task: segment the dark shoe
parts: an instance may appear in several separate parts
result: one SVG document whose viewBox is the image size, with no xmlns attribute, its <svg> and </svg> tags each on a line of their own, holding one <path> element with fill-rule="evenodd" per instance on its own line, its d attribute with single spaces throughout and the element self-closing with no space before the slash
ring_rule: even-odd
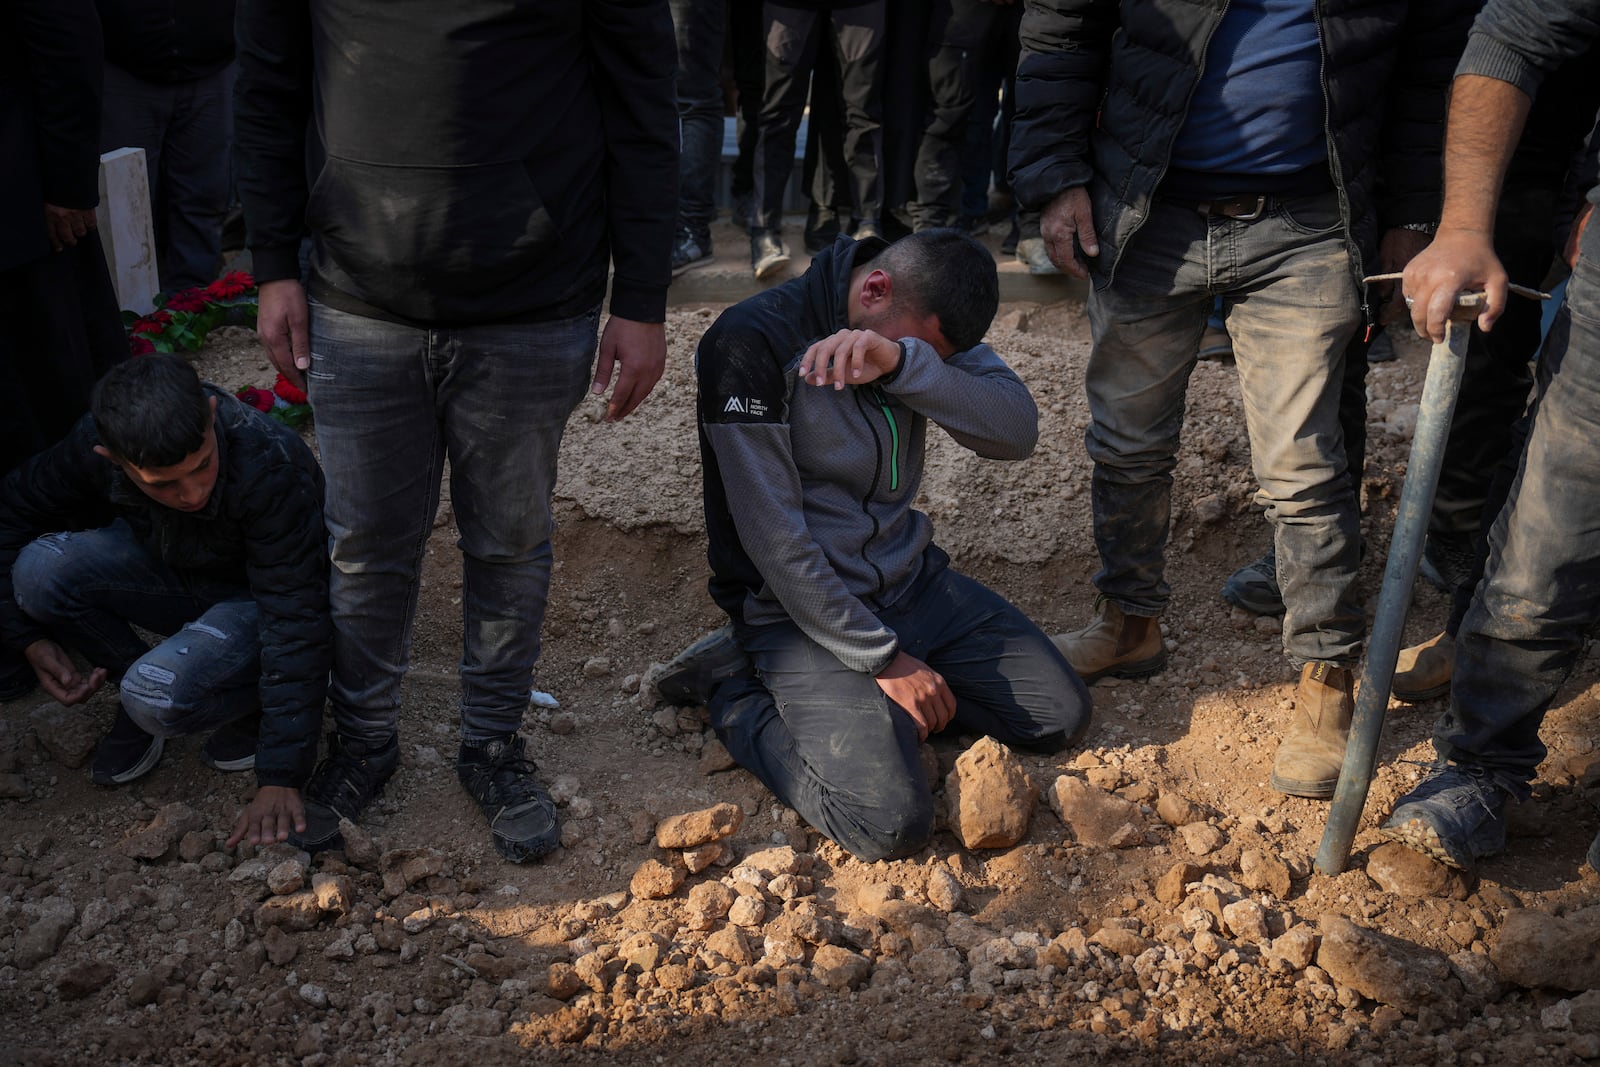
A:
<svg viewBox="0 0 1600 1067">
<path fill-rule="evenodd" d="M 751 660 L 735 640 L 732 625 L 725 625 L 699 638 L 670 661 L 656 681 L 656 690 L 664 701 L 679 706 L 706 704 L 717 684 L 725 680 L 747 674 L 751 669 Z"/>
<path fill-rule="evenodd" d="M 1421 576 L 1444 592 L 1453 595 L 1457 589 L 1471 580 L 1477 561 L 1474 545 L 1475 535 L 1468 533 L 1430 534 L 1425 543 L 1420 569 Z"/>
<path fill-rule="evenodd" d="M 751 236 L 751 257 L 754 276 L 759 280 L 764 280 L 783 270 L 790 263 L 790 254 L 786 244 L 777 234 L 770 232 L 762 232 Z"/>
<path fill-rule="evenodd" d="M 1014 255 L 1017 251 L 1021 238 L 1020 223 L 1013 218 L 1007 237 L 1003 238 L 1000 247 L 1001 253 L 1005 255 Z"/>
<path fill-rule="evenodd" d="M 1275 550 L 1269 550 L 1264 556 L 1234 572 L 1225 582 L 1221 590 L 1221 597 L 1231 604 L 1259 615 L 1280 615 L 1286 612 L 1276 570 Z"/>
<path fill-rule="evenodd" d="M 734 195 L 731 213 L 731 220 L 734 226 L 749 231 L 753 218 L 753 193 L 745 192 Z"/>
<path fill-rule="evenodd" d="M 214 732 L 202 746 L 202 761 L 214 769 L 226 773 L 237 772 L 254 769 L 261 715 L 257 712 L 225 724 Z"/>
<path fill-rule="evenodd" d="M 1392 338 L 1387 330 L 1383 330 L 1374 338 L 1368 348 L 1367 355 L 1367 363 L 1378 363 L 1394 361 L 1397 357 Z"/>
<path fill-rule="evenodd" d="M 1391 691 L 1397 699 L 1410 703 L 1417 703 L 1441 697 L 1449 693 L 1453 671 L 1454 639 L 1448 632 L 1442 632 L 1424 643 L 1404 649 L 1398 655 Z"/>
<path fill-rule="evenodd" d="M 1166 667 L 1167 654 L 1157 618 L 1128 615 L 1117 605 L 1101 597 L 1098 604 L 1099 618 L 1080 630 L 1051 637 L 1052 642 L 1087 685 L 1107 676 L 1128 679 L 1139 679 L 1158 673 Z"/>
<path fill-rule="evenodd" d="M 816 253 L 828 249 L 843 231 L 840 218 L 832 209 L 821 209 L 814 202 L 809 210 L 803 236 L 804 246 L 808 252 Z"/>
<path fill-rule="evenodd" d="M 1381 834 L 1458 869 L 1471 870 L 1477 860 L 1503 851 L 1506 839 L 1505 803 L 1509 793 L 1494 781 L 1492 773 L 1476 765 L 1452 764 L 1438 768 L 1417 787 L 1397 801 L 1391 814 L 1381 827 Z"/>
<path fill-rule="evenodd" d="M 1330 663 L 1308 663 L 1303 666 L 1290 727 L 1283 738 L 1275 756 L 1270 782 L 1273 789 L 1288 795 L 1317 799 L 1332 798 L 1343 763 L 1353 711 L 1353 678 L 1350 670 Z"/>
<path fill-rule="evenodd" d="M 1203 332 L 1197 355 L 1199 360 L 1225 362 L 1233 360 L 1234 356 L 1231 338 L 1225 328 L 1214 326 L 1208 324 Z"/>
<path fill-rule="evenodd" d="M 21 699 L 37 689 L 37 676 L 31 664 L 21 654 L 10 654 L 0 657 L 0 702 Z"/>
<path fill-rule="evenodd" d="M 547 791 L 535 778 L 536 764 L 524 755 L 525 740 L 520 734 L 511 734 L 483 742 L 461 744 L 457 762 L 458 779 L 469 795 L 474 799 L 489 822 L 495 848 L 504 858 L 519 863 L 540 859 L 560 845 L 560 827 L 555 805 Z"/>
<path fill-rule="evenodd" d="M 1061 274 L 1060 270 L 1050 258 L 1046 244 L 1042 237 L 1031 237 L 1019 241 L 1016 247 L 1016 258 L 1026 266 L 1031 275 L 1044 276 Z"/>
<path fill-rule="evenodd" d="M 328 754 L 317 765 L 303 793 L 307 829 L 302 833 L 291 833 L 289 841 L 296 847 L 312 852 L 343 847 L 338 824 L 343 817 L 355 822 L 397 769 L 400 756 L 397 736 L 392 736 L 380 743 L 371 744 L 330 734 Z"/>
<path fill-rule="evenodd" d="M 148 734 L 133 721 L 119 703 L 112 729 L 97 743 L 91 762 L 91 778 L 95 784 L 107 787 L 121 785 L 135 780 L 150 772 L 158 763 L 164 748 L 164 739 Z"/>
<path fill-rule="evenodd" d="M 712 244 L 709 235 L 695 235 L 686 230 L 680 230 L 673 245 L 671 259 L 671 277 L 677 277 L 693 267 L 707 265 L 712 259 Z"/>
</svg>

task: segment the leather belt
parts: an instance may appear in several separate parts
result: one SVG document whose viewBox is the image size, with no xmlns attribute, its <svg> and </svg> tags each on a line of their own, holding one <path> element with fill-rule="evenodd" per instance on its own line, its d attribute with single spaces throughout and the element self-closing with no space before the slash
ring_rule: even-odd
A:
<svg viewBox="0 0 1600 1067">
<path fill-rule="evenodd" d="M 1241 221 L 1253 221 L 1259 219 L 1265 213 L 1270 197 L 1263 194 L 1251 196 L 1246 195 L 1214 200 L 1188 203 L 1200 214 L 1207 216 L 1219 216 Z"/>
</svg>

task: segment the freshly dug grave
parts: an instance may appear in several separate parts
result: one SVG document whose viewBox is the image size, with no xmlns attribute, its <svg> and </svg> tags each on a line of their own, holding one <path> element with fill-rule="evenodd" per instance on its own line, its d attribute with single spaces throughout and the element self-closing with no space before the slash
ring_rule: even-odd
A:
<svg viewBox="0 0 1600 1067">
<path fill-rule="evenodd" d="M 668 377 L 633 419 L 607 426 L 595 401 L 575 413 L 562 456 L 555 575 L 538 683 L 561 707 L 531 709 L 525 727 L 565 817 L 564 849 L 539 866 L 515 867 L 495 857 L 479 814 L 453 781 L 461 574 L 448 498 L 431 541 L 403 721 L 403 766 L 345 853 L 308 859 L 285 848 L 225 853 L 220 844 L 251 783 L 203 767 L 196 738 L 174 743 L 152 776 L 118 792 L 92 788 L 82 765 L 111 712 L 107 696 L 68 712 L 35 697 L 4 706 L 0 739 L 0 812 L 10 825 L 0 866 L 0 1063 L 504 1063 L 527 1061 L 849 1063 L 1040 1061 L 1111 1055 L 1133 1062 L 1576 1062 L 1600 1058 L 1600 879 L 1580 866 L 1597 824 L 1596 672 L 1585 663 L 1546 720 L 1549 753 L 1532 801 L 1513 812 L 1512 847 L 1471 880 L 1382 842 L 1374 828 L 1389 804 L 1419 778 L 1438 705 L 1394 706 L 1351 870 L 1334 879 L 1310 873 L 1327 806 L 1270 792 L 1269 765 L 1294 692 L 1275 623 L 1230 610 L 1215 593 L 1228 572 L 1265 549 L 1234 370 L 1223 364 L 1196 368 L 1175 496 L 1167 634 L 1173 665 L 1151 682 L 1095 687 L 1095 723 L 1081 748 L 1052 759 L 990 751 L 957 767 L 972 738 L 937 738 L 931 755 L 959 779 L 960 819 L 1028 825 L 1017 845 L 969 851 L 948 828 L 912 860 L 862 865 L 820 838 L 721 753 L 698 710 L 657 707 L 648 669 L 721 620 L 707 597 L 690 353 L 716 308 L 673 312 Z M 1086 621 L 1094 602 L 1082 383 L 1088 336 L 1079 306 L 1006 307 L 990 339 L 1034 389 L 1044 419 L 1040 449 L 1022 464 L 982 462 L 935 433 L 923 503 L 957 566 L 1006 593 L 1053 633 Z M 1373 368 L 1364 586 L 1374 600 L 1420 392 L 1426 350 L 1406 344 L 1402 361 Z M 250 334 L 225 330 L 198 359 L 203 374 L 230 387 L 267 384 L 273 375 Z M 1408 636 L 1419 641 L 1443 623 L 1445 598 L 1419 587 Z"/>
</svg>

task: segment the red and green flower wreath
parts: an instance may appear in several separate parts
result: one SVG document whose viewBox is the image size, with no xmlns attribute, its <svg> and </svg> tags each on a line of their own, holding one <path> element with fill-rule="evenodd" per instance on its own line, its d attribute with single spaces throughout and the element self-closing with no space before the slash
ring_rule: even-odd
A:
<svg viewBox="0 0 1600 1067">
<path fill-rule="evenodd" d="M 221 325 L 254 325 L 257 313 L 257 288 L 250 274 L 240 271 L 232 271 L 204 287 L 191 288 L 157 298 L 155 308 L 144 316 L 123 312 L 131 353 L 137 357 L 155 352 L 192 352 L 200 349 L 211 331 Z M 300 427 L 312 416 L 306 394 L 279 373 L 271 390 L 248 386 L 235 392 L 239 399 L 291 427 Z"/>
</svg>

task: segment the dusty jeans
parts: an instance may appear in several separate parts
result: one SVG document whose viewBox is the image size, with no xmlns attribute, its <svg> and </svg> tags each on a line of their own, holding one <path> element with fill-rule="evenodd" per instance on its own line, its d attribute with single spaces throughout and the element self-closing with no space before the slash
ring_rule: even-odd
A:
<svg viewBox="0 0 1600 1067">
<path fill-rule="evenodd" d="M 792 623 L 737 627 L 738 639 L 753 660 L 759 676 L 732 679 L 718 686 L 709 703 L 712 725 L 731 755 L 816 828 L 861 859 L 900 858 L 922 849 L 932 831 L 933 799 L 920 759 L 916 727 L 911 715 L 890 701 L 872 676 L 851 670 Z M 1012 604 L 977 582 L 948 569 L 943 551 L 931 547 L 923 575 L 904 596 L 877 616 L 898 635 L 902 652 L 921 660 L 943 676 L 958 702 L 950 732 L 990 735 L 1010 745 L 1054 753 L 1076 739 L 1088 725 L 1091 705 L 1086 688 L 1045 635 Z"/>
<path fill-rule="evenodd" d="M 543 323 L 426 329 L 368 318 L 313 304 L 309 392 L 327 484 L 325 515 L 332 539 L 331 605 L 336 637 L 329 699 L 341 736 L 382 744 L 398 730 L 401 680 L 408 666 L 423 559 L 438 507 L 444 462 L 450 460 L 452 501 L 463 559 L 462 734 L 471 741 L 515 732 L 527 707 L 552 568 L 550 502 L 560 441 L 568 416 L 585 393 L 595 349 L 598 309 L 570 319 Z"/>
<path fill-rule="evenodd" d="M 1274 526 L 1279 578 L 1285 603 L 1284 646 L 1292 662 L 1356 662 L 1366 627 L 1354 583 L 1359 559 L 1358 503 L 1347 476 L 1338 412 L 1346 346 L 1359 325 L 1359 301 L 1334 193 L 1267 199 L 1265 212 L 1255 220 L 1227 218 L 1159 198 L 1119 264 L 1113 285 L 1092 290 L 1088 306 L 1094 344 L 1086 378 L 1092 421 L 1085 438 L 1094 465 L 1092 486 L 1093 528 L 1103 567 L 1094 578 L 1099 591 L 1130 615 L 1159 616 L 1171 595 L 1164 572 L 1172 480 L 1184 416 L 1186 388 L 1213 297 L 1221 296 L 1236 358 L 1259 500 Z"/>
<path fill-rule="evenodd" d="M 166 737 L 206 731 L 258 710 L 261 650 L 259 610 L 246 587 L 177 571 L 153 556 L 121 520 L 101 530 L 49 534 L 24 547 L 12 569 L 18 606 L 121 685 L 121 701 L 132 719 L 149 734 Z M 131 628 L 135 626 L 168 637 L 151 649 Z"/>
<path fill-rule="evenodd" d="M 1538 367 L 1529 436 L 1508 500 L 1491 527 L 1487 568 L 1458 634 L 1450 706 L 1436 728 L 1435 745 L 1442 757 L 1487 766 L 1507 786 L 1523 795 L 1546 751 L 1538 736 L 1542 719 L 1581 653 L 1585 635 L 1600 616 L 1600 455 L 1594 444 L 1600 437 L 1600 264 L 1586 253 L 1573 272 L 1564 303 L 1545 342 Z M 1585 253 L 1600 243 L 1587 240 Z"/>
</svg>

